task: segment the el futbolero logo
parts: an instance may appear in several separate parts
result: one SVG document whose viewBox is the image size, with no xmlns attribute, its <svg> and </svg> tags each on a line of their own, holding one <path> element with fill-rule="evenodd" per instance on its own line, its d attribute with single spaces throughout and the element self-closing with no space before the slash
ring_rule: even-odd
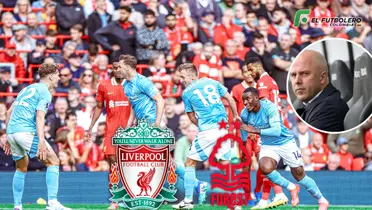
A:
<svg viewBox="0 0 372 210">
<path fill-rule="evenodd" d="M 311 10 L 305 9 L 301 10 L 298 10 L 295 15 L 294 20 L 294 26 L 299 28 L 300 24 L 305 24 L 309 22 L 314 24 L 318 24 L 323 25 L 325 22 L 327 26 L 334 27 L 341 27 L 356 26 L 354 25 L 360 26 L 362 22 L 362 17 L 334 17 L 324 18 L 326 17 L 319 18 L 315 17 L 309 18 L 309 16 L 311 12 Z"/>
<path fill-rule="evenodd" d="M 112 139 L 112 143 L 117 146 L 117 164 L 112 167 L 110 173 L 110 183 L 112 186 L 110 189 L 112 196 L 109 201 L 120 202 L 124 202 L 129 209 L 156 209 L 160 207 L 164 201 L 171 202 L 178 201 L 175 197 L 176 191 L 175 184 L 177 180 L 177 176 L 175 173 L 175 166 L 171 163 L 170 146 L 174 144 L 174 136 L 172 131 L 168 128 L 159 128 L 151 126 L 146 120 L 140 120 L 137 126 L 125 129 L 120 127 L 117 131 L 115 135 Z M 123 186 L 119 189 L 119 183 L 121 179 Z M 166 180 L 168 182 L 165 187 Z"/>
</svg>

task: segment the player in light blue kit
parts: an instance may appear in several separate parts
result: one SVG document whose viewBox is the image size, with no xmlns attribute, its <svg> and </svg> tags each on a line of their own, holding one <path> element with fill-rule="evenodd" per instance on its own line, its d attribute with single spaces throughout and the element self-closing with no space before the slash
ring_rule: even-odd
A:
<svg viewBox="0 0 372 210">
<path fill-rule="evenodd" d="M 57 201 L 57 197 L 59 181 L 59 159 L 51 147 L 46 141 L 44 135 L 45 116 L 52 99 L 50 91 L 57 87 L 59 79 L 59 75 L 58 66 L 51 64 L 42 64 L 38 71 L 40 76 L 40 83 L 35 83 L 24 88 L 19 94 L 9 110 L 8 110 L 6 119 L 7 127 L 6 131 L 8 140 L 6 147 L 6 152 L 10 154 L 9 148 L 16 163 L 16 171 L 13 178 L 13 186 L 14 210 L 22 210 L 22 199 L 24 188 L 24 183 L 30 156 L 32 158 L 37 157 L 46 164 L 47 168 L 46 175 L 46 180 L 48 199 L 47 210 L 71 210 L 62 205 Z"/>
<path fill-rule="evenodd" d="M 290 182 L 282 176 L 275 170 L 278 162 L 283 158 L 284 163 L 290 167 L 293 176 L 298 182 L 308 190 L 308 192 L 318 200 L 320 210 L 324 210 L 328 209 L 329 203 L 324 197 L 313 179 L 307 176 L 303 168 L 303 162 L 300 151 L 295 142 L 293 135 L 283 124 L 276 106 L 267 99 L 259 100 L 259 96 L 258 91 L 254 88 L 250 87 L 245 90 L 242 96 L 243 102 L 245 106 L 241 113 L 242 124 L 241 129 L 242 138 L 246 139 L 248 133 L 256 134 L 260 135 L 262 142 L 261 149 L 259 155 L 259 167 L 269 180 L 278 185 L 289 190 L 292 197 L 292 206 L 294 207 L 298 205 L 299 201 L 298 195 L 299 191 L 299 185 Z"/>
<path fill-rule="evenodd" d="M 162 119 L 164 110 L 164 100 L 161 94 L 152 81 L 146 77 L 136 72 L 137 61 L 135 57 L 130 55 L 120 55 L 119 62 L 115 64 L 120 68 L 124 70 L 123 73 L 126 80 L 123 85 L 124 91 L 126 95 L 130 101 L 135 114 L 137 120 L 146 119 L 156 127 L 165 126 L 165 125 Z"/>
<path fill-rule="evenodd" d="M 227 88 L 218 82 L 208 78 L 204 78 L 198 79 L 198 69 L 191 63 L 187 63 L 179 66 L 177 70 L 180 76 L 181 82 L 186 88 L 183 92 L 182 97 L 185 106 L 185 110 L 191 121 L 193 123 L 198 126 L 199 131 L 196 139 L 192 142 L 185 165 L 185 177 L 184 181 L 185 187 L 185 199 L 178 204 L 171 206 L 176 209 L 192 209 L 193 207 L 192 200 L 196 177 L 195 168 L 199 161 L 204 161 L 208 159 L 217 141 L 217 139 L 227 134 L 227 130 L 219 129 L 219 124 L 223 119 L 226 123 L 228 120 L 225 108 L 220 97 L 226 98 L 232 110 L 234 120 L 240 120 L 237 111 L 235 102 L 231 95 L 227 92 Z M 217 152 L 216 157 L 222 164 L 226 164 L 230 162 L 231 156 L 230 158 L 231 143 L 226 141 L 221 144 L 221 148 Z"/>
</svg>

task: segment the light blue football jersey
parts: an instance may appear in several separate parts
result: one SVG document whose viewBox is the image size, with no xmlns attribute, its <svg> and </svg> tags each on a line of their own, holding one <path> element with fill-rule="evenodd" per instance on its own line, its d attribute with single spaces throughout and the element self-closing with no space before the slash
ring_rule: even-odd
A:
<svg viewBox="0 0 372 210">
<path fill-rule="evenodd" d="M 199 131 L 202 131 L 210 129 L 219 128 L 218 123 L 223 120 L 227 122 L 228 120 L 225 108 L 221 99 L 227 92 L 227 88 L 218 82 L 214 80 L 207 78 L 202 78 L 191 83 L 183 92 L 182 97 L 184 104 L 186 112 L 195 112 L 196 116 L 198 119 L 198 125 Z"/>
<path fill-rule="evenodd" d="M 136 116 L 137 120 L 146 119 L 150 121 L 150 123 L 155 123 L 156 119 L 156 102 L 152 98 L 160 91 L 156 87 L 153 82 L 146 77 L 137 73 L 130 81 L 126 81 L 123 85 L 124 91 L 131 103 Z"/>
<path fill-rule="evenodd" d="M 274 103 L 266 99 L 259 100 L 261 105 L 260 110 L 256 113 L 252 112 L 248 112 L 247 108 L 244 108 L 241 113 L 241 118 L 244 124 L 250 125 L 261 130 L 261 134 L 260 136 L 262 141 L 262 145 L 277 145 L 275 146 L 283 145 L 289 142 L 294 139 L 293 135 L 283 124 L 278 110 Z M 243 141 L 246 141 L 248 134 L 249 133 L 241 129 L 241 134 Z"/>
<path fill-rule="evenodd" d="M 52 98 L 51 93 L 50 93 L 46 84 L 39 82 L 41 83 L 36 83 L 28 86 L 23 89 L 18 95 L 14 103 L 13 104 L 13 108 L 7 129 L 7 133 L 10 134 L 18 132 L 36 132 L 36 114 L 38 110 L 42 111 L 46 113 L 51 102 Z"/>
</svg>

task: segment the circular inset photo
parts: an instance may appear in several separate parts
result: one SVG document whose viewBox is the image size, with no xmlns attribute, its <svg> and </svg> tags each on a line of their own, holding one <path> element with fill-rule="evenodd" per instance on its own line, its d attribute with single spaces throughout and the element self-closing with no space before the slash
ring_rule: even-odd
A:
<svg viewBox="0 0 372 210">
<path fill-rule="evenodd" d="M 335 38 L 330 38 L 315 42 L 304 49 L 299 54 L 295 59 L 290 68 L 287 80 L 287 87 L 290 103 L 299 118 L 318 131 L 329 133 L 336 133 L 344 132 L 357 127 L 364 123 L 371 116 L 372 110 L 372 58 L 370 53 L 360 45 L 348 40 Z"/>
</svg>

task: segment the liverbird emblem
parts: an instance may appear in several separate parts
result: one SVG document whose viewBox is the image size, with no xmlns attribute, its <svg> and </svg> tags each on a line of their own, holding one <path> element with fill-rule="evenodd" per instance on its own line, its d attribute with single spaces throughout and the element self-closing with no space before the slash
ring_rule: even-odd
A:
<svg viewBox="0 0 372 210">
<path fill-rule="evenodd" d="M 147 191 L 149 190 L 151 193 L 152 189 L 150 185 L 150 181 L 151 182 L 155 173 L 155 168 L 151 169 L 150 170 L 146 175 L 146 172 L 139 172 L 138 176 L 139 176 L 138 180 L 137 181 L 137 185 L 141 188 L 141 192 L 136 196 L 142 196 L 142 193 L 145 192 L 145 195 L 143 196 L 149 196 Z"/>
</svg>

